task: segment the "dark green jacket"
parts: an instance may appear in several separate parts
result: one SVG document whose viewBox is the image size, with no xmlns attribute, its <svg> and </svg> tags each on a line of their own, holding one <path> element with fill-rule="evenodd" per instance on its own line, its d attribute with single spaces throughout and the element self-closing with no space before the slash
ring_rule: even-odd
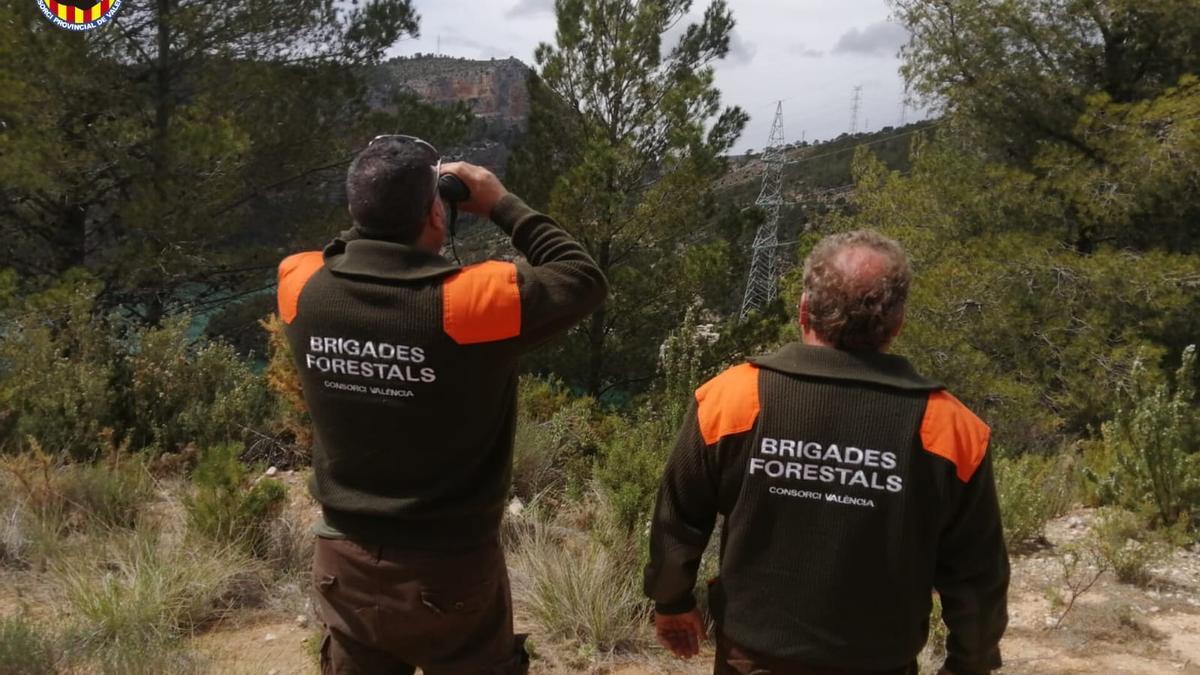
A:
<svg viewBox="0 0 1200 675">
<path fill-rule="evenodd" d="M 431 549 L 466 549 L 496 538 L 509 488 L 516 407 L 518 356 L 545 340 L 566 330 L 596 309 L 606 297 L 606 280 L 582 247 L 552 221 L 510 194 L 495 207 L 492 217 L 526 259 L 517 263 L 493 261 L 461 268 L 440 256 L 405 245 L 358 237 L 352 229 L 319 252 L 300 253 L 284 260 L 279 269 L 279 307 L 314 427 L 312 494 L 323 507 L 326 534 L 339 533 L 351 538 Z"/>
<path fill-rule="evenodd" d="M 810 666 L 870 670 L 900 668 L 912 663 L 927 640 L 932 590 L 939 591 L 949 632 L 947 666 L 958 675 L 981 673 L 1000 666 L 999 642 L 1006 626 L 1006 595 L 1009 573 L 988 446 L 990 429 L 941 386 L 922 377 L 902 357 L 793 344 L 772 355 L 732 368 L 700 388 L 666 469 L 651 532 L 651 559 L 646 571 L 646 591 L 664 614 L 690 610 L 699 562 L 719 514 L 723 516 L 720 575 L 711 589 L 710 605 L 721 631 L 734 643 L 753 652 Z"/>
</svg>

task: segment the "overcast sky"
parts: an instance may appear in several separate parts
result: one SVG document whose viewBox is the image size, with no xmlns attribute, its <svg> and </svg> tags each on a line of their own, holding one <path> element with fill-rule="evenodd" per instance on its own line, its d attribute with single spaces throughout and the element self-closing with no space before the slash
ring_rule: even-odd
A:
<svg viewBox="0 0 1200 675">
<path fill-rule="evenodd" d="M 899 123 L 904 90 L 897 53 L 906 36 L 903 28 L 888 21 L 889 13 L 885 0 L 729 0 L 737 24 L 729 57 L 717 66 L 717 83 L 727 104 L 741 105 L 752 117 L 736 149 L 761 149 L 767 142 L 776 100 L 783 99 L 786 140 L 828 140 L 850 129 L 853 87 L 862 85 L 858 129 L 873 130 Z M 421 38 L 402 41 L 392 51 L 393 56 L 436 52 L 439 44 L 441 54 L 471 58 L 515 57 L 533 66 L 533 52 L 538 42 L 554 40 L 553 0 L 414 0 L 421 17 Z M 707 0 L 696 0 L 693 10 L 698 16 L 708 4 Z M 907 121 L 923 117 L 923 113 L 908 110 Z"/>
</svg>

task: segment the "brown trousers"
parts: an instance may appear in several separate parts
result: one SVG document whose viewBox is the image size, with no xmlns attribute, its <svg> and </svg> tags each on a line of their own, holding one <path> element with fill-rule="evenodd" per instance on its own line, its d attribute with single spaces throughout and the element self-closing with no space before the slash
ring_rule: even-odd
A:
<svg viewBox="0 0 1200 675">
<path fill-rule="evenodd" d="M 503 552 L 498 543 L 460 553 L 403 550 L 397 547 L 361 544 L 350 540 L 317 538 L 314 557 L 313 578 L 318 598 L 320 616 L 326 628 L 321 648 L 321 667 L 324 675 L 412 675 L 418 667 L 427 675 L 499 675 L 522 674 L 528 670 L 528 659 L 523 647 L 524 637 L 513 635 L 511 596 Z"/>
<path fill-rule="evenodd" d="M 918 675 L 918 666 L 916 662 L 901 668 L 885 670 L 861 670 L 803 665 L 752 653 L 732 643 L 718 631 L 716 639 L 717 647 L 714 669 L 714 675 Z"/>
</svg>

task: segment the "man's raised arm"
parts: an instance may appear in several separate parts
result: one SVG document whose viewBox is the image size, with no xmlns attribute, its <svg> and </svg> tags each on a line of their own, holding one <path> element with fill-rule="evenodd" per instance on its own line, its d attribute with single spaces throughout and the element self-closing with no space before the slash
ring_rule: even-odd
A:
<svg viewBox="0 0 1200 675">
<path fill-rule="evenodd" d="M 608 287 L 604 275 L 585 249 L 550 217 L 532 209 L 517 196 L 508 192 L 492 171 L 470 164 L 459 162 L 445 165 L 442 172 L 457 175 L 471 191 L 471 198 L 459 206 L 465 211 L 489 218 L 511 237 L 514 247 L 524 255 L 527 261 L 516 265 L 521 301 L 521 317 L 520 336 L 523 343 L 532 346 L 566 330 L 593 312 L 604 302 Z"/>
</svg>

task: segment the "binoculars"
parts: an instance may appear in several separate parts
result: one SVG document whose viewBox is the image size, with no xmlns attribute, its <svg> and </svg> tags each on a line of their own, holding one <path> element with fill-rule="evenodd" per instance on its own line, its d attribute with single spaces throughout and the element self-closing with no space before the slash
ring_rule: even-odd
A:
<svg viewBox="0 0 1200 675">
<path fill-rule="evenodd" d="M 450 212 L 448 220 L 452 243 L 457 230 L 458 210 L 458 204 L 470 199 L 470 190 L 463 181 L 453 174 L 441 174 L 438 179 L 437 185 L 439 196 L 448 203 Z"/>
<path fill-rule="evenodd" d="M 438 190 L 440 197 L 453 206 L 470 198 L 470 191 L 463 181 L 453 174 L 442 174 L 438 179 Z"/>
</svg>

